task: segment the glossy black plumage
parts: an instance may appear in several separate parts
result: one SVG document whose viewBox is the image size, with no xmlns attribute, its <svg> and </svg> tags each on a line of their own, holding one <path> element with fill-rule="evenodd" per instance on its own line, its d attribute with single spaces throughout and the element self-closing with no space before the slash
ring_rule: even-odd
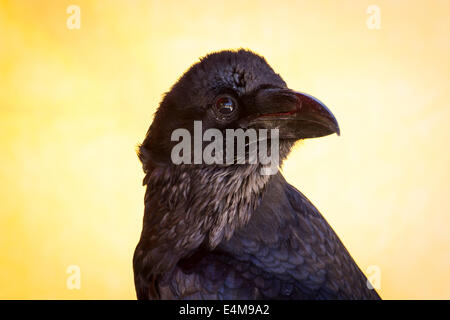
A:
<svg viewBox="0 0 450 320">
<path fill-rule="evenodd" d="M 236 52 L 227 51 L 211 55 L 188 71 L 166 96 L 140 149 L 140 155 L 146 174 L 144 182 L 147 186 L 143 231 L 133 259 L 137 295 L 139 299 L 380 299 L 376 292 L 368 288 L 366 279 L 332 229 L 318 211 L 303 194 L 287 183 L 279 172 L 272 176 L 261 176 L 259 164 L 224 166 L 206 165 L 172 165 L 168 159 L 168 133 L 176 127 L 189 127 L 189 121 L 200 119 L 210 124 L 212 120 L 206 116 L 209 96 L 214 97 L 214 88 L 221 87 L 235 91 L 245 115 L 262 109 L 257 102 L 261 91 L 272 94 L 267 87 L 278 92 L 286 92 L 284 81 L 268 66 L 264 59 L 248 51 L 241 50 Z M 313 126 L 306 131 L 294 127 L 304 125 L 304 116 L 299 120 L 291 121 L 280 141 L 280 152 L 283 159 L 287 156 L 295 140 L 314 136 Z M 316 131 L 318 136 L 339 131 L 334 118 L 327 117 Z M 226 127 L 239 127 L 243 122 L 235 121 Z M 286 123 L 284 115 L 277 123 Z M 291 95 L 283 104 L 293 100 Z"/>
</svg>

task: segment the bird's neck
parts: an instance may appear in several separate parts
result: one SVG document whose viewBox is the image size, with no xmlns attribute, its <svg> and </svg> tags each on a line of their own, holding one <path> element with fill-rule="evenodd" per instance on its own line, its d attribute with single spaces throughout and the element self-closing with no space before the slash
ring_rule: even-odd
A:
<svg viewBox="0 0 450 320">
<path fill-rule="evenodd" d="M 145 211 L 141 239 L 135 252 L 134 261 L 135 268 L 145 268 L 142 272 L 148 275 L 162 273 L 172 269 L 181 259 L 191 254 L 201 247 L 207 246 L 210 250 L 215 248 L 224 240 L 231 239 L 235 231 L 243 228 L 249 221 L 262 199 L 269 182 L 276 175 L 262 175 L 262 164 L 250 164 L 226 166 L 206 165 L 175 165 L 171 164 L 166 166 L 158 165 L 146 170 L 146 175 L 144 182 L 147 186 L 145 197 Z M 288 155 L 292 142 L 280 144 L 280 163 Z"/>
<path fill-rule="evenodd" d="M 177 230 L 175 237 L 177 242 L 193 241 L 192 246 L 198 245 L 198 242 L 207 243 L 210 248 L 214 248 L 224 239 L 230 239 L 236 229 L 240 228 L 247 224 L 253 212 L 257 208 L 267 184 L 272 176 L 261 174 L 261 166 L 257 164 L 248 164 L 224 167 L 218 166 L 184 165 L 156 168 L 146 176 L 147 185 L 146 202 L 146 215 L 158 210 L 159 221 L 152 219 L 153 223 L 162 224 L 159 229 L 164 231 L 166 223 L 168 228 Z M 159 207 L 154 208 L 155 204 Z"/>
</svg>

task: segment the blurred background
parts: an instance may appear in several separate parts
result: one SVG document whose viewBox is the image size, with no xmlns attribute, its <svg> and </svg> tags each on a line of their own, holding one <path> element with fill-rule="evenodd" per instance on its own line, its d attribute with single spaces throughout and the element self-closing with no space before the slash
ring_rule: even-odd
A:
<svg viewBox="0 0 450 320">
<path fill-rule="evenodd" d="M 450 299 L 450 147 L 450 107 L 450 26 L 448 1 L 356 1 L 81 1 L 1 1 L 0 9 L 0 299 L 135 299 L 131 257 L 140 235 L 143 211 L 142 170 L 134 150 L 144 137 L 162 95 L 190 65 L 209 52 L 223 49 L 245 47 L 263 55 L 290 87 L 316 96 L 330 107 L 340 123 L 342 135 L 306 141 L 298 145 L 283 168 L 286 177 L 316 205 L 341 238 L 363 271 L 371 267 L 380 271 L 380 295 L 386 299 Z M 72 266 L 80 271 L 80 289 L 67 286 Z M 70 4 L 80 8 L 80 28 L 68 29 L 74 24 Z M 376 5 L 381 14 L 374 24 L 373 11 L 366 12 L 370 5 Z"/>
</svg>

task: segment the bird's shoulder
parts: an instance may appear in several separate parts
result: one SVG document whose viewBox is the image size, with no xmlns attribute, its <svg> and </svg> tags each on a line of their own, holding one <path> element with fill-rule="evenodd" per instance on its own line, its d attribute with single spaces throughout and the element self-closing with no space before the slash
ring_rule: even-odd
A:
<svg viewBox="0 0 450 320">
<path fill-rule="evenodd" d="M 232 239 L 222 246 L 226 251 L 232 253 L 236 259 L 249 262 L 261 270 L 272 275 L 283 283 L 292 284 L 291 296 L 298 298 L 366 298 L 373 297 L 373 290 L 368 290 L 366 278 L 348 252 L 331 227 L 313 204 L 299 191 L 294 187 L 286 182 L 282 175 L 278 174 L 270 182 L 260 205 L 245 228 L 236 231 Z"/>
</svg>

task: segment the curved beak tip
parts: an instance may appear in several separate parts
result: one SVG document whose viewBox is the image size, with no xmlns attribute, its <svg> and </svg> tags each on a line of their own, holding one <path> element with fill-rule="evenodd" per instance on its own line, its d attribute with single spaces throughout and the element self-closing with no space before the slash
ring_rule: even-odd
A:
<svg viewBox="0 0 450 320">
<path fill-rule="evenodd" d="M 329 130 L 329 134 L 335 133 L 340 137 L 340 130 L 339 125 L 335 117 L 325 104 L 316 98 L 308 94 L 299 92 L 295 92 L 300 103 L 300 114 L 303 114 L 304 117 L 314 121 L 320 123 Z"/>
</svg>

